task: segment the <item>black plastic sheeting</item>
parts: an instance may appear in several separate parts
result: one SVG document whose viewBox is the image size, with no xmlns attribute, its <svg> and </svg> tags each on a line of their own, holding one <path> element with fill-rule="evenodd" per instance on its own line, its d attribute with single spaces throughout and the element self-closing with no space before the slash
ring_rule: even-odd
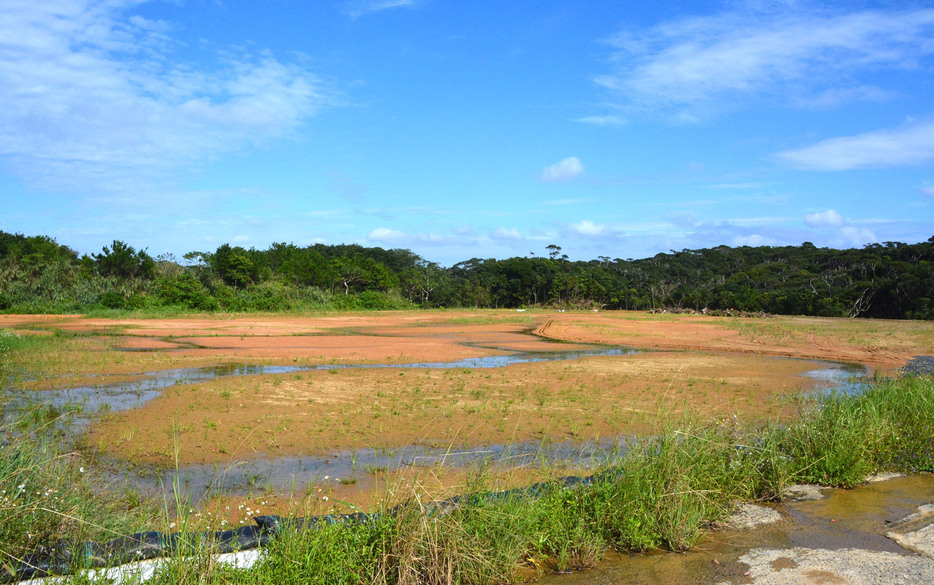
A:
<svg viewBox="0 0 934 585">
<path fill-rule="evenodd" d="M 899 370 L 902 374 L 907 375 L 921 376 L 934 374 L 934 356 L 914 356 L 904 367 Z"/>
<path fill-rule="evenodd" d="M 262 547 L 285 530 L 310 530 L 322 523 L 363 523 L 376 520 L 377 514 L 356 513 L 292 518 L 268 515 L 254 517 L 255 525 L 218 532 L 206 532 L 184 535 L 180 533 L 143 532 L 112 540 L 102 544 L 91 542 L 77 544 L 60 541 L 49 547 L 42 546 L 13 566 L 3 566 L 0 581 L 6 583 L 47 576 L 72 574 L 77 569 L 113 567 L 132 562 L 170 556 L 175 554 L 230 553 Z M 610 470 L 586 477 L 570 476 L 550 482 L 540 482 L 527 487 L 495 492 L 460 495 L 441 501 L 434 501 L 424 505 L 425 511 L 430 515 L 449 513 L 459 507 L 519 497 L 536 498 L 554 489 L 570 489 L 600 481 L 610 481 L 619 474 L 620 470 Z M 384 513 L 394 516 L 409 504 L 401 504 Z"/>
</svg>

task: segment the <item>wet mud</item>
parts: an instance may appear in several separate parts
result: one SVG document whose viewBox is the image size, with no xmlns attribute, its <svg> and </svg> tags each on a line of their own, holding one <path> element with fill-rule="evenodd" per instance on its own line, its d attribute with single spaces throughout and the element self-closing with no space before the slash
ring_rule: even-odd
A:
<svg viewBox="0 0 934 585">
<path fill-rule="evenodd" d="M 379 487 L 379 472 L 392 472 L 443 465 L 455 468 L 481 465 L 534 467 L 563 465 L 579 469 L 594 469 L 624 448 L 627 437 L 615 436 L 593 441 L 515 441 L 508 444 L 492 444 L 470 449 L 408 445 L 385 448 L 347 449 L 320 455 L 280 455 L 169 467 L 146 465 L 102 454 L 98 458 L 99 470 L 107 485 L 132 488 L 147 494 L 161 494 L 171 489 L 188 501 L 201 501 L 215 494 L 246 495 L 261 489 L 268 493 L 306 493 L 324 478 L 353 478 L 353 492 L 362 492 Z M 514 351 L 506 354 L 462 359 L 450 362 L 421 362 L 398 364 L 230 365 L 149 372 L 130 382 L 107 383 L 19 394 L 14 401 L 26 408 L 36 400 L 61 411 L 70 410 L 72 414 L 60 419 L 57 427 L 68 437 L 77 437 L 102 414 L 111 414 L 140 408 L 173 386 L 252 376 L 283 375 L 322 370 L 427 369 L 490 369 L 525 364 L 635 355 L 641 351 L 632 348 L 592 346 L 584 349 L 543 352 Z M 860 365 L 788 358 L 773 358 L 785 361 L 801 361 L 816 369 L 805 370 L 800 376 L 813 380 L 819 391 L 857 392 L 869 371 Z"/>
<path fill-rule="evenodd" d="M 153 465 L 98 452 L 98 467 L 106 485 L 132 488 L 148 494 L 163 494 L 172 489 L 187 501 L 201 501 L 216 494 L 245 495 L 261 490 L 267 493 L 307 493 L 324 478 L 352 478 L 353 488 L 334 486 L 343 491 L 364 492 L 379 487 L 381 473 L 444 466 L 455 468 L 480 465 L 533 467 L 562 465 L 580 469 L 593 469 L 625 447 L 626 437 L 617 435 L 590 441 L 513 441 L 507 444 L 486 444 L 477 448 L 432 447 L 427 445 L 397 445 L 387 448 L 340 449 L 321 454 L 294 455 L 289 453 L 171 466 Z M 527 364 L 639 355 L 642 351 L 626 347 L 586 346 L 554 351 L 562 345 L 547 341 L 551 351 L 516 351 L 514 342 L 508 347 L 486 346 L 501 353 L 446 362 L 378 363 L 338 363 L 303 365 L 225 365 L 146 372 L 127 382 L 107 383 L 108 375 L 97 376 L 101 383 L 62 389 L 20 393 L 14 397 L 14 403 L 26 408 L 37 400 L 57 410 L 72 412 L 56 424 L 67 437 L 77 437 L 101 416 L 139 409 L 162 395 L 164 390 L 181 385 L 195 385 L 224 379 L 297 374 L 301 372 L 392 369 L 399 370 L 485 370 Z M 858 392 L 869 371 L 865 366 L 827 361 L 769 358 L 783 362 L 802 362 L 794 367 L 820 391 Z M 531 331 L 525 334 L 537 344 Z"/>
<path fill-rule="evenodd" d="M 160 395 L 160 390 L 181 384 L 196 384 L 225 378 L 350 369 L 477 369 L 500 368 L 517 364 L 572 360 L 590 357 L 632 355 L 641 351 L 633 348 L 592 346 L 588 348 L 560 351 L 519 351 L 506 354 L 466 358 L 448 362 L 420 362 L 397 364 L 350 363 L 306 365 L 263 365 L 229 364 L 205 367 L 183 368 L 143 373 L 130 382 L 107 383 L 107 375 L 96 376 L 102 383 L 42 391 L 11 394 L 13 407 L 27 408 L 31 405 L 41 403 L 59 409 L 71 409 L 75 415 L 68 418 L 66 432 L 73 433 L 84 430 L 97 414 L 123 411 L 138 408 Z"/>
</svg>

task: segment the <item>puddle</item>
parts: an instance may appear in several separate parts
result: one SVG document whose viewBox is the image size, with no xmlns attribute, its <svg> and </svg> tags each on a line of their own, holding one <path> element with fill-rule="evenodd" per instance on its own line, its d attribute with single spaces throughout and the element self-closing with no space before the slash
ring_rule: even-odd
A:
<svg viewBox="0 0 934 585">
<path fill-rule="evenodd" d="M 816 391 L 822 394 L 836 393 L 846 395 L 854 395 L 859 394 L 865 390 L 870 371 L 867 367 L 860 364 L 855 364 L 828 362 L 822 362 L 826 367 L 805 372 L 801 375 L 816 380 L 821 387 Z"/>
<path fill-rule="evenodd" d="M 12 409 L 28 407 L 39 402 L 62 411 L 72 411 L 74 415 L 60 425 L 59 429 L 71 434 L 79 432 L 86 428 L 96 414 L 137 408 L 158 396 L 161 390 L 179 384 L 191 384 L 211 381 L 226 377 L 296 373 L 320 370 L 351 369 L 474 369 L 501 368 L 516 364 L 580 359 L 584 357 L 633 355 L 642 351 L 637 349 L 621 347 L 597 347 L 592 349 L 582 350 L 539 352 L 519 352 L 503 355 L 468 358 L 447 362 L 420 362 L 404 364 L 330 364 L 308 365 L 229 365 L 194 368 L 184 368 L 144 373 L 141 380 L 127 383 L 99 384 L 52 390 L 10 394 Z"/>
<path fill-rule="evenodd" d="M 139 407 L 158 396 L 161 390 L 180 384 L 194 384 L 229 377 L 299 373 L 320 370 L 351 369 L 476 369 L 499 368 L 517 364 L 580 359 L 586 357 L 602 357 L 631 355 L 643 352 L 637 349 L 622 347 L 601 347 L 585 350 L 538 352 L 519 352 L 503 355 L 468 358 L 447 362 L 420 362 L 404 364 L 329 364 L 307 365 L 228 365 L 193 368 L 183 368 L 143 373 L 142 380 L 120 383 L 105 383 L 51 390 L 10 394 L 13 406 L 21 408 L 39 402 L 60 410 L 70 410 L 76 412 L 68 432 L 82 431 L 97 413 L 127 410 Z M 825 392 L 833 391 L 854 394 L 864 389 L 869 370 L 863 365 L 829 362 L 817 362 L 824 364 L 823 368 L 807 371 L 801 375 L 817 381 Z"/>
<path fill-rule="evenodd" d="M 134 468 L 125 462 L 104 461 L 103 473 L 109 483 L 125 484 L 145 492 L 161 492 L 177 483 L 185 494 L 195 501 L 208 492 L 245 493 L 260 487 L 282 492 L 301 490 L 323 477 L 356 477 L 363 487 L 373 477 L 366 470 L 394 470 L 400 467 L 437 465 L 441 461 L 450 466 L 463 466 L 480 462 L 503 463 L 515 460 L 525 464 L 535 460 L 551 462 L 573 461 L 576 465 L 593 461 L 595 466 L 618 448 L 623 440 L 607 440 L 601 444 L 559 443 L 544 446 L 539 443 L 497 445 L 461 453 L 454 453 L 427 447 L 411 446 L 391 451 L 360 450 L 321 457 L 281 457 L 233 463 L 225 466 L 193 465 L 177 470 L 159 471 L 148 468 Z M 126 383 L 102 384 L 15 394 L 12 405 L 22 407 L 34 404 L 38 399 L 48 406 L 73 413 L 58 420 L 57 428 L 67 437 L 74 437 L 87 427 L 98 413 L 134 409 L 157 397 L 163 389 L 179 384 L 193 384 L 227 377 L 298 373 L 317 370 L 390 368 L 395 369 L 470 369 L 501 368 L 516 364 L 637 354 L 640 350 L 622 347 L 596 347 L 583 350 L 540 352 L 516 352 L 504 355 L 469 358 L 448 362 L 423 362 L 404 364 L 242 365 L 186 368 L 144 373 L 142 380 Z M 830 362 L 815 362 L 825 366 L 802 374 L 817 381 L 824 391 L 855 393 L 861 390 L 869 370 L 863 366 Z"/>
<path fill-rule="evenodd" d="M 669 585 L 688 583 L 749 583 L 750 579 L 745 574 L 750 567 L 738 559 L 755 548 L 788 550 L 788 554 L 773 562 L 772 568 L 776 573 L 795 564 L 791 550 L 796 547 L 833 550 L 854 549 L 888 552 L 905 555 L 913 555 L 884 536 L 893 522 L 915 511 L 916 506 L 934 502 L 934 475 L 902 477 L 876 483 L 862 485 L 850 490 L 826 490 L 824 499 L 810 502 L 790 502 L 775 506 L 785 519 L 779 523 L 750 530 L 724 530 L 711 533 L 690 553 L 673 553 L 623 554 L 611 552 L 603 562 L 589 570 L 567 574 L 546 574 L 535 582 L 544 585 L 599 585 L 616 584 Z"/>
<path fill-rule="evenodd" d="M 364 491 L 376 485 L 377 479 L 385 473 L 403 469 L 426 469 L 441 465 L 449 467 L 463 467 L 482 464 L 534 468 L 541 466 L 553 466 L 555 462 L 567 461 L 586 468 L 597 468 L 626 448 L 626 439 L 609 439 L 598 442 L 565 441 L 554 443 L 529 442 L 487 446 L 475 449 L 457 451 L 419 446 L 387 450 L 362 449 L 323 456 L 291 456 L 249 461 L 240 461 L 225 465 L 191 465 L 177 470 L 125 469 L 123 462 L 104 461 L 102 473 L 107 483 L 121 487 L 131 487 L 143 493 L 160 494 L 176 485 L 186 501 L 199 501 L 207 494 L 241 495 L 260 490 L 277 493 L 302 493 L 314 484 L 325 484 L 329 481 L 352 480 L 356 488 Z"/>
</svg>

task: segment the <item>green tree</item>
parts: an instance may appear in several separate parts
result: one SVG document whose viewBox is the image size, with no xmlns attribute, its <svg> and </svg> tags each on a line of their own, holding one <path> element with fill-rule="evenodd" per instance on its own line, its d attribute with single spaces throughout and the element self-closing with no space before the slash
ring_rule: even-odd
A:
<svg viewBox="0 0 934 585">
<path fill-rule="evenodd" d="M 234 287 L 243 288 L 257 281 L 259 277 L 257 264 L 246 250 L 240 246 L 232 247 L 228 244 L 222 244 L 209 259 L 210 265 L 217 275 L 227 284 Z"/>
<path fill-rule="evenodd" d="M 119 240 L 114 240 L 111 247 L 103 247 L 102 253 L 93 255 L 96 271 L 103 276 L 111 276 L 123 279 L 139 278 L 152 279 L 154 274 L 155 262 L 144 250 L 137 251 L 131 246 Z"/>
</svg>

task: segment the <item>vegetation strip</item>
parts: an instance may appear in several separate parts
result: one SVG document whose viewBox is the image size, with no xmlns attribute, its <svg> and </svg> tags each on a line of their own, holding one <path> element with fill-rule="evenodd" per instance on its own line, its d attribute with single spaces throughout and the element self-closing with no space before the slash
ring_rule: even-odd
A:
<svg viewBox="0 0 934 585">
<path fill-rule="evenodd" d="M 12 580 L 21 580 L 52 575 L 65 575 L 73 573 L 76 568 L 98 568 L 175 555 L 189 555 L 197 553 L 221 554 L 253 549 L 267 545 L 271 539 L 286 532 L 314 530 L 321 524 L 356 524 L 371 523 L 377 520 L 377 514 L 358 513 L 349 514 L 330 514 L 321 516 L 286 518 L 273 515 L 257 516 L 253 518 L 256 524 L 223 531 L 190 534 L 183 532 L 165 533 L 157 531 L 142 532 L 103 543 L 87 542 L 76 547 L 62 540 L 49 547 L 40 546 L 40 550 L 27 555 L 12 571 Z M 448 514 L 461 507 L 518 497 L 527 498 L 538 498 L 557 489 L 569 489 L 582 485 L 589 485 L 596 481 L 611 481 L 620 470 L 614 469 L 587 477 L 567 476 L 551 482 L 539 482 L 528 487 L 481 494 L 454 496 L 442 501 L 433 501 L 424 506 L 424 511 L 430 516 L 437 514 Z M 410 503 L 404 503 L 382 513 L 392 516 L 403 512 Z"/>
<path fill-rule="evenodd" d="M 224 568 L 208 561 L 218 544 L 235 548 L 243 532 L 212 538 L 185 528 L 166 539 L 173 553 L 155 576 L 156 582 L 329 583 L 494 583 L 522 578 L 522 571 L 559 570 L 590 565 L 609 548 L 637 551 L 659 548 L 684 551 L 694 545 L 706 529 L 729 513 L 737 500 L 778 500 L 787 484 L 804 482 L 849 488 L 876 471 L 934 471 L 934 379 L 929 375 L 878 381 L 858 396 L 823 396 L 803 406 L 800 418 L 789 424 L 750 429 L 682 420 L 653 436 L 638 441 L 610 467 L 588 479 L 576 478 L 548 482 L 517 490 L 497 491 L 486 476 L 488 470 L 478 469 L 466 495 L 431 503 L 416 491 L 397 506 L 339 520 L 263 518 L 252 533 L 259 540 L 270 535 L 264 559 L 250 570 Z M 119 511 L 129 503 L 123 498 L 94 496 L 67 456 L 56 453 L 50 441 L 39 445 L 21 440 L 23 432 L 35 433 L 37 429 L 7 428 L 0 458 L 0 548 L 8 580 L 18 575 L 22 560 L 38 561 L 37 553 L 62 561 L 80 574 L 89 566 L 89 557 L 54 553 L 74 549 L 65 543 L 86 542 L 107 534 L 121 533 L 144 517 Z M 59 542 L 52 550 L 41 551 L 35 543 Z"/>
<path fill-rule="evenodd" d="M 817 247 L 807 241 L 800 246 L 716 247 L 707 249 L 674 251 L 639 260 L 603 257 L 588 261 L 570 261 L 555 244 L 546 247 L 548 257 L 467 260 L 445 268 L 406 249 L 317 244 L 303 248 L 290 243 L 274 243 L 265 251 L 224 244 L 212 251 L 192 251 L 180 262 L 169 254 L 156 258 L 119 240 L 96 254 L 81 256 L 48 236 L 27 236 L 0 231 L 0 311 L 15 313 L 66 313 L 99 310 L 144 310 L 162 314 L 181 311 L 374 310 L 439 307 L 518 308 L 534 306 L 647 310 L 668 307 L 698 311 L 721 311 L 731 315 L 739 311 L 794 315 L 920 319 L 934 319 L 934 238 L 914 244 L 891 242 L 844 250 Z"/>
</svg>

